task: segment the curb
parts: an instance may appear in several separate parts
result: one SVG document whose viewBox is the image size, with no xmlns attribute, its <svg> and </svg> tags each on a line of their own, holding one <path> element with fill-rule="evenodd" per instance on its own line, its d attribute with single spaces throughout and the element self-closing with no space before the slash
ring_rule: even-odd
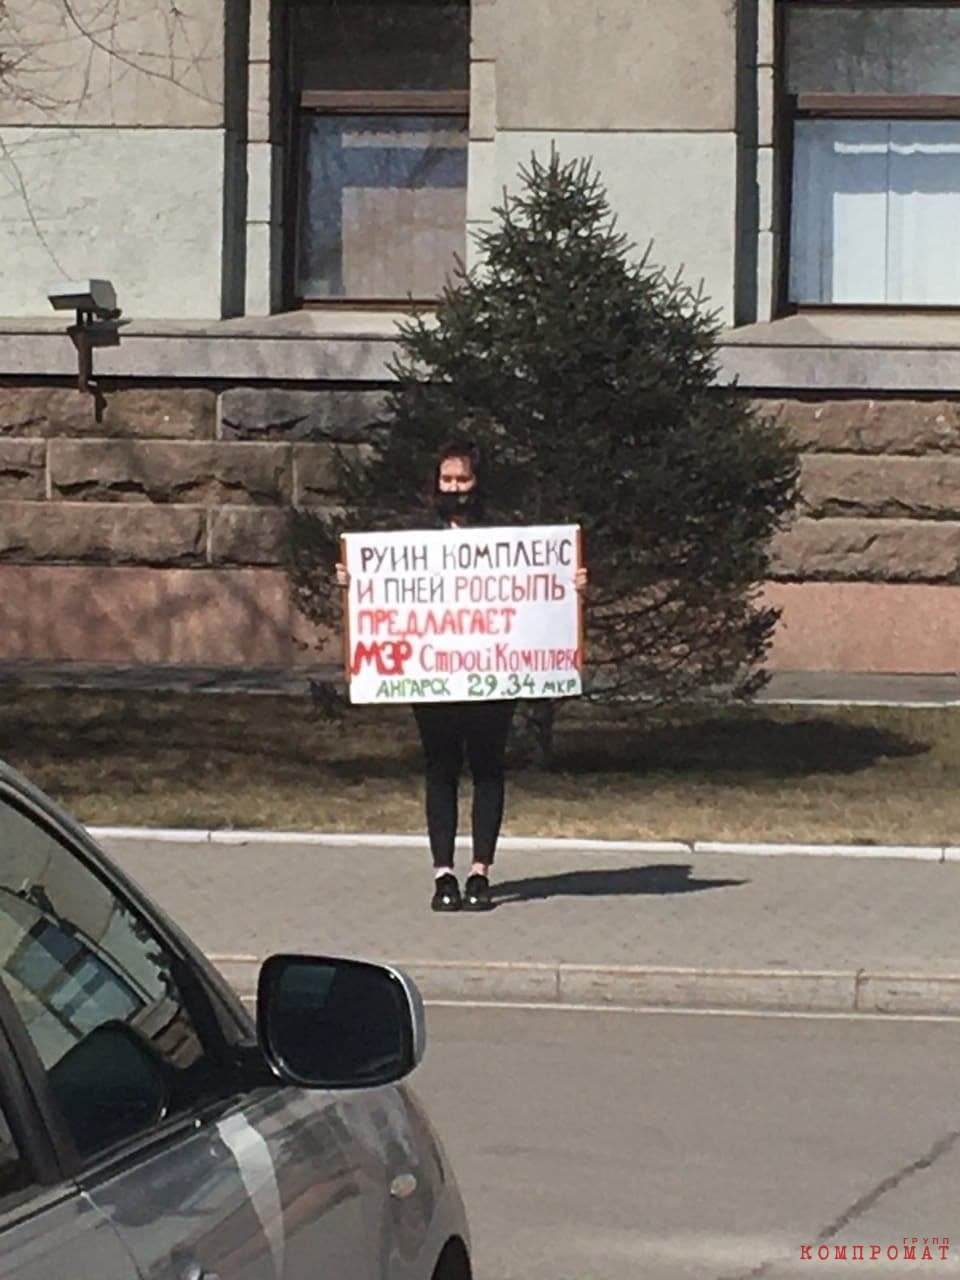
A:
<svg viewBox="0 0 960 1280">
<path fill-rule="evenodd" d="M 853 971 L 757 970 L 594 966 L 569 964 L 468 963 L 415 961 L 395 962 L 416 980 L 425 1001 L 518 1003 L 563 1007 L 590 1005 L 640 1009 L 711 1010 L 960 1017 L 960 976 Z M 211 955 L 210 959 L 244 999 L 255 995 L 260 957 Z"/>
<path fill-rule="evenodd" d="M 803 856 L 960 862 L 960 845 L 899 845 L 732 842 L 697 840 L 628 841 L 564 838 L 500 837 L 498 848 L 506 851 L 616 853 L 737 856 Z M 257 844 L 288 845 L 322 845 L 351 848 L 427 848 L 426 836 L 391 834 L 292 832 L 226 829 L 154 828 L 126 826 L 91 826 L 86 829 L 94 839 L 150 841 L 181 844 L 207 844 L 223 846 Z M 457 842 L 459 848 L 467 848 L 470 841 L 463 839 Z"/>
</svg>

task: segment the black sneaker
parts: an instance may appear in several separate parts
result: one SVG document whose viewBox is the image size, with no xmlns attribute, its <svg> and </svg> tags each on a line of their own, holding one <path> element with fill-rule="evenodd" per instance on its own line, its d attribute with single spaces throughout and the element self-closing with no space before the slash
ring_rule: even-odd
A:
<svg viewBox="0 0 960 1280">
<path fill-rule="evenodd" d="M 488 878 L 484 875 L 477 873 L 469 875 L 465 885 L 463 903 L 463 910 L 480 911 L 490 910 L 493 906 Z"/>
<path fill-rule="evenodd" d="M 431 903 L 431 910 L 439 912 L 446 912 L 459 911 L 463 905 L 459 885 L 455 875 L 448 873 L 435 878 L 435 888 Z"/>
</svg>

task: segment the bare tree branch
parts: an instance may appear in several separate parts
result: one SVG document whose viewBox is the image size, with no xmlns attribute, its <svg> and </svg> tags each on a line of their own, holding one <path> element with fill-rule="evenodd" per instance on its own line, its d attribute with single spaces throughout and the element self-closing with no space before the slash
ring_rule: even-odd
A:
<svg viewBox="0 0 960 1280">
<path fill-rule="evenodd" d="M 28 226 L 58 272 L 69 275 L 55 248 L 36 190 L 31 190 L 30 172 L 16 152 L 35 143 L 45 129 L 66 147 L 73 127 L 79 124 L 145 123 L 141 118 L 126 120 L 148 98 L 138 80 L 171 88 L 149 104 L 161 125 L 169 122 L 172 99 L 180 98 L 218 108 L 222 103 L 223 50 L 218 46 L 207 51 L 206 44 L 216 39 L 217 26 L 209 21 L 208 0 L 0 0 L 0 178 L 24 213 L 12 217 Z"/>
<path fill-rule="evenodd" d="M 174 86 L 178 92 L 208 104 L 220 105 L 222 93 L 210 83 L 211 70 L 219 74 L 219 59 L 205 56 L 186 13 L 176 0 L 0 0 L 0 99 L 32 106 L 43 112 L 55 113 L 83 106 L 97 91 L 100 76 L 107 95 L 123 80 L 122 71 Z M 53 87 L 60 80 L 76 76 L 80 72 L 79 86 L 66 95 Z"/>
<path fill-rule="evenodd" d="M 4 161 L 12 177 L 12 184 L 20 197 L 28 220 L 40 244 L 56 269 L 63 277 L 69 274 L 58 257 L 38 220 L 35 210 L 31 201 L 23 174 L 9 146 L 0 133 L 0 160 Z"/>
</svg>

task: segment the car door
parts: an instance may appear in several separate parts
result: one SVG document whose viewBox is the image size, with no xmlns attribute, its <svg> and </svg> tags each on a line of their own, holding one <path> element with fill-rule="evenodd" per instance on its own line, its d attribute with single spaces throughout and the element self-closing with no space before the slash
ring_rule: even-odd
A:
<svg viewBox="0 0 960 1280">
<path fill-rule="evenodd" d="M 261 1058 L 250 1023 L 185 940 L 128 885 L 30 795 L 11 793 L 0 780 L 0 980 L 9 991 L 20 1023 L 25 1070 L 53 1118 L 59 1152 L 86 1199 L 113 1226 L 145 1280 L 313 1280 L 318 1269 L 357 1280 L 386 1280 L 390 1254 L 387 1175 L 381 1144 L 366 1142 L 350 1123 L 350 1099 L 281 1086 Z"/>
<path fill-rule="evenodd" d="M 49 1114 L 58 1155 L 89 1205 L 114 1227 L 143 1276 L 185 1278 L 216 1273 L 242 1280 L 279 1280 L 269 1232 L 276 1226 L 259 1213 L 226 1137 L 218 1133 L 219 1117 L 237 1103 L 237 1076 L 216 1011 L 191 978 L 189 965 L 140 911 L 36 813 L 14 796 L 0 794 L 0 976 L 19 1021 L 19 1055 L 33 1091 Z"/>
<path fill-rule="evenodd" d="M 8 1036 L 9 1007 L 0 996 L 0 1255 L 4 1280 L 49 1280 L 49 1276 L 99 1277 L 103 1280 L 138 1280 L 137 1267 L 108 1220 L 72 1182 L 62 1176 L 40 1116 L 23 1079 Z"/>
</svg>

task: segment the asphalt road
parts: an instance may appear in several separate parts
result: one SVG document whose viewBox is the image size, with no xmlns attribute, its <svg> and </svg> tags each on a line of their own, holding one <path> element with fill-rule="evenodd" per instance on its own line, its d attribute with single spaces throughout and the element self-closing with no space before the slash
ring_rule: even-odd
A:
<svg viewBox="0 0 960 1280">
<path fill-rule="evenodd" d="M 427 1059 L 412 1081 L 438 1126 L 457 1170 L 472 1224 L 477 1280 L 784 1280 L 797 1276 L 960 1276 L 960 1022 L 727 1016 L 447 1007 L 431 1006 Z M 904 1237 L 918 1239 L 916 1262 L 904 1261 Z M 933 1261 L 921 1261 L 926 1236 Z M 846 1262 L 835 1253 L 846 1244 Z"/>
</svg>

